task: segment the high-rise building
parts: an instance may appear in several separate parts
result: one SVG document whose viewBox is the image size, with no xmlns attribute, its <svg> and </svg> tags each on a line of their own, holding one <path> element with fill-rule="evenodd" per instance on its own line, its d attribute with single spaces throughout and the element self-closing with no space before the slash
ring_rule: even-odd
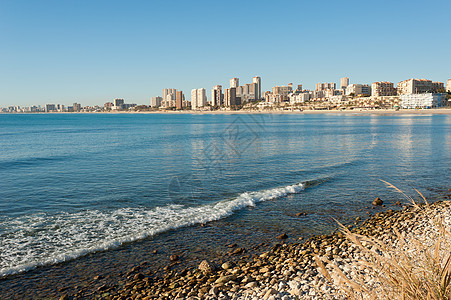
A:
<svg viewBox="0 0 451 300">
<path fill-rule="evenodd" d="M 193 89 L 191 92 L 191 109 L 195 110 L 196 109 L 200 107 L 204 107 L 206 104 L 207 99 L 205 89 L 203 88 L 199 88 L 201 89 Z"/>
<path fill-rule="evenodd" d="M 181 110 L 183 107 L 183 101 L 184 96 L 182 91 L 176 91 L 176 101 L 175 99 L 176 108 L 177 110 Z"/>
<path fill-rule="evenodd" d="M 151 100 L 150 106 L 153 107 L 160 107 L 162 103 L 163 99 L 162 97 L 158 96 L 156 97 L 152 97 Z"/>
<path fill-rule="evenodd" d="M 257 76 L 255 77 L 253 77 L 253 83 L 256 84 L 255 99 L 255 100 L 260 101 L 262 99 L 261 88 L 261 78 Z"/>
<path fill-rule="evenodd" d="M 233 78 L 231 79 L 230 80 L 230 87 L 233 88 L 237 88 L 239 85 L 239 78 Z"/>
<path fill-rule="evenodd" d="M 197 89 L 197 101 L 198 107 L 204 107 L 206 105 L 207 101 L 206 91 L 205 88 L 199 88 L 201 89 Z"/>
<path fill-rule="evenodd" d="M 344 77 L 340 79 L 340 83 L 341 89 L 345 89 L 348 85 L 349 87 L 349 79 L 348 77 Z"/>
<path fill-rule="evenodd" d="M 302 84 L 298 84 L 300 85 L 297 85 L 297 91 L 302 91 Z"/>
<path fill-rule="evenodd" d="M 224 96 L 222 93 L 222 86 L 220 85 L 216 85 L 212 90 L 212 91 L 211 105 L 214 107 L 220 106 L 224 104 L 223 102 Z"/>
<path fill-rule="evenodd" d="M 446 86 L 446 90 L 447 92 L 451 92 L 451 79 L 448 79 L 447 82 Z"/>
<path fill-rule="evenodd" d="M 161 106 L 166 108 L 169 107 L 174 107 L 176 106 L 175 102 L 176 98 L 176 94 L 177 90 L 175 89 L 169 88 L 171 89 L 163 89 L 163 99 L 161 105 Z"/>
<path fill-rule="evenodd" d="M 373 97 L 386 96 L 396 96 L 397 92 L 396 93 L 396 88 L 394 88 L 394 84 L 391 82 L 375 82 L 373 83 L 372 84 L 371 90 L 371 94 Z"/>
<path fill-rule="evenodd" d="M 224 94 L 224 98 L 225 106 L 234 106 L 239 104 L 237 100 L 236 93 L 236 88 L 232 87 L 230 89 L 226 89 Z"/>
<path fill-rule="evenodd" d="M 75 112 L 79 112 L 81 109 L 81 104 L 77 103 L 73 103 L 73 111 Z"/>
<path fill-rule="evenodd" d="M 168 89 L 163 89 L 163 100 L 166 100 L 168 95 L 170 94 L 174 94 L 175 95 L 177 90 L 175 89 L 170 88 Z"/>
</svg>

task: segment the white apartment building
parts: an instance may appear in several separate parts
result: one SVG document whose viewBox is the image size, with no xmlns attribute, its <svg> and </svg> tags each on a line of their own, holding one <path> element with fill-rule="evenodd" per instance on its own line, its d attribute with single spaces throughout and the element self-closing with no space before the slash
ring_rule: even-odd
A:
<svg viewBox="0 0 451 300">
<path fill-rule="evenodd" d="M 191 109 L 194 110 L 205 106 L 207 101 L 206 92 L 207 91 L 203 88 L 199 88 L 201 89 L 193 89 L 191 92 Z"/>
<path fill-rule="evenodd" d="M 162 97 L 158 96 L 156 97 L 152 97 L 151 100 L 150 106 L 153 107 L 160 107 L 162 103 L 163 99 Z"/>
<path fill-rule="evenodd" d="M 163 89 L 163 95 L 161 105 L 161 107 L 166 108 L 171 107 L 175 107 L 176 105 L 176 96 L 177 90 L 175 89 Z"/>
<path fill-rule="evenodd" d="M 451 79 L 448 79 L 447 81 L 446 88 L 446 92 L 451 92 Z"/>
<path fill-rule="evenodd" d="M 311 95 L 307 92 L 303 93 L 293 93 L 289 95 L 290 100 L 290 104 L 303 103 L 310 100 Z"/>
<path fill-rule="evenodd" d="M 260 100 L 262 99 L 261 88 L 261 78 L 257 76 L 255 77 L 253 77 L 253 83 L 256 84 L 255 96 L 255 100 L 259 101 Z"/>
<path fill-rule="evenodd" d="M 365 84 L 350 84 L 346 89 L 346 95 L 350 95 L 352 94 L 357 96 L 358 95 L 366 95 L 370 96 L 371 94 L 371 88 L 369 85 Z"/>
<path fill-rule="evenodd" d="M 420 94 L 404 94 L 400 96 L 401 100 L 401 107 L 409 109 L 416 108 L 434 108 L 441 107 L 446 105 L 446 94 L 440 93 L 424 93 Z"/>
<path fill-rule="evenodd" d="M 233 78 L 231 79 L 230 80 L 230 87 L 233 88 L 237 88 L 239 85 L 239 78 Z"/>
</svg>

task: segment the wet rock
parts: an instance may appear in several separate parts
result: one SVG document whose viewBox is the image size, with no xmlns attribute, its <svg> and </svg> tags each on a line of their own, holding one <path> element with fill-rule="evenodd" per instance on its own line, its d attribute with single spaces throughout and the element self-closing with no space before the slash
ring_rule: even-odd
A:
<svg viewBox="0 0 451 300">
<path fill-rule="evenodd" d="M 402 205 L 400 201 L 397 201 L 395 204 L 395 205 L 400 206 Z"/>
<path fill-rule="evenodd" d="M 69 300 L 69 296 L 66 294 L 62 295 L 59 299 L 60 300 Z"/>
<path fill-rule="evenodd" d="M 180 259 L 179 255 L 175 254 L 174 254 L 170 256 L 170 261 L 178 261 Z"/>
<path fill-rule="evenodd" d="M 237 248 L 230 253 L 233 255 L 235 255 L 243 253 L 245 250 L 242 248 Z"/>
<path fill-rule="evenodd" d="M 383 204 L 383 202 L 378 196 L 372 203 L 372 205 L 377 206 L 379 206 Z"/>
<path fill-rule="evenodd" d="M 227 245 L 228 248 L 234 248 L 238 246 L 236 245 L 238 244 L 235 243 Z"/>
<path fill-rule="evenodd" d="M 278 239 L 286 239 L 289 237 L 284 233 L 276 237 Z"/>
<path fill-rule="evenodd" d="M 145 274 L 139 273 L 134 276 L 134 280 L 140 280 L 144 279 L 145 276 L 143 275 Z"/>
</svg>

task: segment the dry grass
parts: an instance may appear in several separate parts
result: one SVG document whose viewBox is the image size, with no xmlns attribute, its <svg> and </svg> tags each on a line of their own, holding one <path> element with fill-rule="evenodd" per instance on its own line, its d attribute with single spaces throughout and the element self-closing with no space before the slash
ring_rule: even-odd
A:
<svg viewBox="0 0 451 300">
<path fill-rule="evenodd" d="M 346 274 L 336 265 L 326 258 L 315 257 L 319 270 L 333 287 L 340 290 L 350 299 L 451 299 L 451 234 L 445 226 L 443 218 L 439 216 L 435 217 L 434 206 L 429 205 L 422 193 L 416 191 L 424 201 L 424 205 L 417 204 L 413 199 L 397 188 L 389 183 L 384 182 L 390 187 L 395 189 L 406 197 L 414 207 L 413 211 L 415 215 L 433 222 L 427 226 L 428 230 L 422 230 L 420 235 L 415 226 L 401 233 L 394 228 L 395 243 L 386 239 L 370 237 L 356 234 L 351 232 L 344 226 L 340 224 L 343 233 L 360 251 L 360 255 L 355 262 L 352 275 Z"/>
</svg>

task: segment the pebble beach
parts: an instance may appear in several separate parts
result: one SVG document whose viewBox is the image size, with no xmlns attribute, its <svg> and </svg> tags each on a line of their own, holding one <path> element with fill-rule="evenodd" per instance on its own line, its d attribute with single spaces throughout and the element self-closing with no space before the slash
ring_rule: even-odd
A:
<svg viewBox="0 0 451 300">
<path fill-rule="evenodd" d="M 230 251 L 219 264 L 203 260 L 198 267 L 181 268 L 178 255 L 169 256 L 170 264 L 161 272 L 153 272 L 147 262 L 134 267 L 126 274 L 119 285 L 98 285 L 70 295 L 63 294 L 60 299 L 81 299 L 86 297 L 100 299 L 309 299 L 347 299 L 346 294 L 325 277 L 319 267 L 317 258 L 322 258 L 337 267 L 349 278 L 361 278 L 370 286 L 378 287 L 377 278 L 359 262 L 365 259 L 365 253 L 347 238 L 337 226 L 337 230 L 328 235 L 315 236 L 297 243 L 284 243 L 286 236 L 282 235 L 277 237 L 278 242 L 260 254 L 246 255 L 246 249 L 240 248 L 235 244 L 229 245 Z M 354 225 L 348 225 L 349 230 L 354 234 L 375 238 L 395 247 L 399 242 L 395 233 L 397 231 L 407 238 L 410 236 L 421 237 L 426 244 L 433 246 L 436 240 L 437 223 L 439 219 L 446 230 L 451 231 L 451 201 L 438 201 L 425 208 L 406 205 L 391 209 L 379 212 L 362 222 L 357 218 Z M 332 273 L 333 269 L 326 263 L 327 267 Z M 94 278 L 100 282 L 102 278 Z"/>
</svg>

